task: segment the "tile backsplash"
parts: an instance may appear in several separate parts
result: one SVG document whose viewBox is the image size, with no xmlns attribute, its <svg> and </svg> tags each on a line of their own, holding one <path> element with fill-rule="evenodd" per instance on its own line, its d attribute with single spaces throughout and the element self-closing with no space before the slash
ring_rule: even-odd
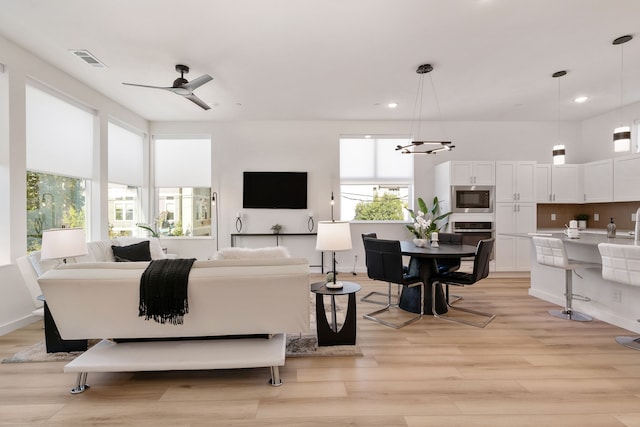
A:
<svg viewBox="0 0 640 427">
<path fill-rule="evenodd" d="M 537 229 L 562 228 L 579 214 L 588 214 L 587 228 L 601 229 L 605 229 L 612 216 L 618 230 L 634 230 L 635 224 L 631 219 L 631 215 L 635 213 L 640 206 L 640 201 L 636 202 L 595 203 L 587 204 L 537 204 Z M 599 221 L 594 221 L 594 214 L 599 214 Z M 552 220 L 552 214 L 555 214 L 555 221 Z"/>
</svg>

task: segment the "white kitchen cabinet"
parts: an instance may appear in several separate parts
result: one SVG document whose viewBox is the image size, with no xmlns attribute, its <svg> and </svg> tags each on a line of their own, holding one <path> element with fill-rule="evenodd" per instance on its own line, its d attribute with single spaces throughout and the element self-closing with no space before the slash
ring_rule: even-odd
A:
<svg viewBox="0 0 640 427">
<path fill-rule="evenodd" d="M 584 191 L 582 171 L 582 165 L 576 164 L 555 165 L 547 164 L 537 164 L 535 168 L 535 177 L 536 189 L 535 187 L 536 201 L 539 203 L 584 203 Z"/>
<path fill-rule="evenodd" d="M 495 185 L 495 161 L 451 161 L 450 164 L 450 173 L 451 185 Z"/>
<path fill-rule="evenodd" d="M 613 160 L 613 168 L 614 176 L 613 181 L 614 185 L 613 190 L 613 197 L 615 202 L 622 201 L 636 201 L 640 200 L 640 155 L 618 157 Z"/>
<path fill-rule="evenodd" d="M 613 159 L 597 161 L 584 164 L 583 167 L 584 191 L 584 203 L 603 202 L 609 202 L 613 201 Z"/>
<path fill-rule="evenodd" d="M 532 202 L 536 200 L 535 191 L 535 179 L 534 181 L 536 163 L 532 161 L 497 161 L 495 169 L 496 173 L 496 193 L 495 197 L 497 202 Z"/>
<path fill-rule="evenodd" d="M 496 235 L 495 258 L 495 267 L 496 271 L 528 271 L 530 267 L 531 254 L 530 239 L 508 235 L 504 233 L 515 233 L 524 234 L 536 231 L 537 211 L 536 203 L 530 202 L 528 203 L 497 203 L 495 213 Z"/>
</svg>

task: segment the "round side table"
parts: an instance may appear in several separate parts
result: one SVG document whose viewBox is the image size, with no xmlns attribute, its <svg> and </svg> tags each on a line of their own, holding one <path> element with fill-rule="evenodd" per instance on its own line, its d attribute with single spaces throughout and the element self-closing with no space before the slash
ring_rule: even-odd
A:
<svg viewBox="0 0 640 427">
<path fill-rule="evenodd" d="M 342 281 L 344 287 L 335 289 L 325 287 L 327 282 L 316 282 L 311 284 L 311 291 L 316 294 L 316 326 L 319 346 L 346 345 L 355 345 L 356 341 L 356 302 L 355 293 L 361 290 L 361 286 L 355 283 L 351 282 Z M 338 332 L 336 311 L 335 296 L 348 296 L 347 310 L 344 323 L 341 329 Z M 327 320 L 323 295 L 331 295 L 331 317 L 332 322 L 331 326 Z"/>
</svg>

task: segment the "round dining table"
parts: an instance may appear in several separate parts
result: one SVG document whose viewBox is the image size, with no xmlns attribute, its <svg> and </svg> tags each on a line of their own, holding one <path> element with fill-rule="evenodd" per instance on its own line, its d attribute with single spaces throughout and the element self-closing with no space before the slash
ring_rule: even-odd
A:
<svg viewBox="0 0 640 427">
<path fill-rule="evenodd" d="M 425 286 L 424 305 L 424 314 L 432 314 L 432 287 L 431 282 L 432 278 L 437 272 L 437 259 L 453 258 L 456 259 L 474 257 L 476 252 L 476 246 L 458 244 L 440 243 L 438 247 L 426 246 L 428 247 L 418 247 L 411 241 L 400 241 L 402 255 L 410 256 L 409 270 L 409 274 L 418 274 Z M 417 286 L 415 287 L 403 287 L 399 302 L 399 307 L 404 310 L 419 314 L 422 299 L 421 287 Z M 447 312 L 447 304 L 446 297 L 441 286 L 438 282 L 436 290 L 436 310 L 438 314 L 443 314 Z"/>
</svg>

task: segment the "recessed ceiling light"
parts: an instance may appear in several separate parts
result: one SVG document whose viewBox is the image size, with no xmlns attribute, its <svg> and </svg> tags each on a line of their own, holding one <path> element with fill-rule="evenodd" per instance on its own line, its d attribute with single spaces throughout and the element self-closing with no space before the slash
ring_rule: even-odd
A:
<svg viewBox="0 0 640 427">
<path fill-rule="evenodd" d="M 586 102 L 589 98 L 586 96 L 579 96 L 574 99 L 575 104 L 576 103 L 582 103 Z"/>
<path fill-rule="evenodd" d="M 398 104 L 394 102 L 391 102 L 387 104 L 387 107 L 390 108 L 395 108 L 399 105 Z"/>
<path fill-rule="evenodd" d="M 370 139 L 372 136 L 370 135 L 364 135 L 364 138 Z"/>
</svg>

